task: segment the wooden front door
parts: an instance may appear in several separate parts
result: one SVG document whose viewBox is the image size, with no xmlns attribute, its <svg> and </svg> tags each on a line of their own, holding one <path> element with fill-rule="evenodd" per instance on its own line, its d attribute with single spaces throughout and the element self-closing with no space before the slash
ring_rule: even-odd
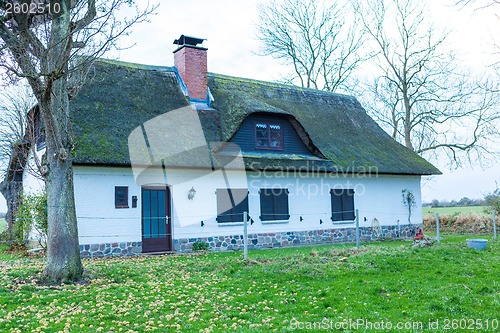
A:
<svg viewBox="0 0 500 333">
<path fill-rule="evenodd" d="M 142 187 L 142 252 L 153 252 L 172 251 L 172 229 L 171 220 L 170 197 L 170 192 L 168 187 Z"/>
</svg>

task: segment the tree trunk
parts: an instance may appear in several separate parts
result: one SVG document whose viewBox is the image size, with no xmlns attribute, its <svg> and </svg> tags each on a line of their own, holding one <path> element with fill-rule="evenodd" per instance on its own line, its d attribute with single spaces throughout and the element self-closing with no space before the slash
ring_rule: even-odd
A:
<svg viewBox="0 0 500 333">
<path fill-rule="evenodd" d="M 69 112 L 68 81 L 68 61 L 71 49 L 71 32 L 70 1 L 61 1 L 61 13 L 53 18 L 46 65 L 48 74 L 47 83 L 42 95 L 38 98 L 43 119 L 45 123 L 48 171 L 45 175 L 47 196 L 48 213 L 47 262 L 44 274 L 47 279 L 54 281 L 74 281 L 81 277 L 83 270 L 80 257 L 77 222 L 76 216 L 71 152 L 72 148 L 71 129 Z"/>
<path fill-rule="evenodd" d="M 56 121 L 51 124 L 46 123 L 46 130 L 56 127 L 55 135 L 46 135 L 48 171 L 46 178 L 46 183 L 48 215 L 47 263 L 44 273 L 45 277 L 53 281 L 73 281 L 81 277 L 83 271 L 80 256 L 74 194 L 74 189 L 71 150 L 72 143 L 70 135 L 69 110 L 69 103 L 66 86 L 66 77 L 54 81 L 50 107 L 52 116 Z"/>
<path fill-rule="evenodd" d="M 61 161 L 56 159 L 49 164 L 50 172 L 47 178 L 47 187 L 48 223 L 47 256 L 47 261 L 44 273 L 45 277 L 53 281 L 73 281 L 81 277 L 83 272 L 83 268 L 81 263 L 78 239 L 78 232 L 76 220 L 76 213 L 74 205 L 73 184 L 73 176 L 71 160 Z"/>
<path fill-rule="evenodd" d="M 11 239 L 17 238 L 14 232 L 15 215 L 17 211 L 18 207 L 20 203 L 23 191 L 23 186 L 22 182 L 12 180 L 10 181 L 5 180 L 0 183 L 0 193 L 5 197 L 7 204 L 7 212 L 5 218 L 7 222 L 7 232 Z"/>
</svg>

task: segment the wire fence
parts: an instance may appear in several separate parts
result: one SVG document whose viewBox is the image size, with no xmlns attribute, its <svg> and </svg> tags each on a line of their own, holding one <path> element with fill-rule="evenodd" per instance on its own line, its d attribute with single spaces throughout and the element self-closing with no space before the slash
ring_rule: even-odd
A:
<svg viewBox="0 0 500 333">
<path fill-rule="evenodd" d="M 497 241 L 497 234 L 496 215 L 492 212 L 491 219 L 483 216 L 476 221 L 456 219 L 450 222 L 450 217 L 437 215 L 430 221 L 428 216 L 423 217 L 423 221 L 407 220 L 408 216 L 401 212 L 397 213 L 393 212 L 369 210 L 346 211 L 289 213 L 287 219 L 278 222 L 288 225 L 286 229 L 291 232 L 302 232 L 322 229 L 355 228 L 357 219 L 359 228 L 370 229 L 373 235 L 381 235 L 381 226 L 389 226 L 401 228 L 409 225 L 414 226 L 422 225 L 426 233 L 437 233 L 439 243 L 443 234 L 454 234 L 458 233 L 489 237 Z M 244 223 L 243 219 L 239 222 L 218 222 L 216 218 L 223 215 L 210 211 L 202 211 L 195 214 L 181 215 L 174 213 L 170 219 L 170 223 L 174 223 L 172 230 L 176 238 L 193 238 L 193 234 L 197 234 L 199 238 L 215 236 L 213 227 L 228 227 L 221 230 L 221 234 L 241 234 L 243 231 L 241 227 Z M 108 228 L 97 230 L 95 234 L 80 234 L 78 238 L 85 243 L 85 239 L 102 239 L 111 242 L 118 242 L 128 239 L 140 239 L 142 235 L 141 229 L 144 218 L 139 210 L 134 216 L 87 216 L 77 215 L 77 220 L 84 224 L 88 221 L 108 221 L 113 224 L 114 232 L 110 232 Z M 269 233 L 272 228 L 266 225 L 276 223 L 276 221 L 260 221 L 260 215 L 248 214 L 248 232 L 252 234 L 257 233 Z M 354 220 L 344 221 L 333 221 L 332 215 L 356 212 Z M 124 232 L 118 232 L 113 222 L 129 222 L 128 227 L 124 228 Z M 175 222 L 182 219 L 192 220 L 189 224 L 182 226 Z M 165 220 L 165 216 L 153 216 L 145 219 L 161 221 Z M 224 213 L 223 216 L 236 216 L 242 217 L 243 213 Z M 137 232 L 130 233 L 130 224 L 136 224 Z M 457 225 L 469 227 L 458 232 L 453 226 Z M 10 244 L 18 241 L 6 240 L 0 240 L 0 244 Z M 29 218 L 21 218 L 20 220 L 34 220 Z M 166 233 L 159 233 L 159 236 L 166 235 Z M 275 228 L 280 231 L 285 228 Z"/>
<path fill-rule="evenodd" d="M 461 234 L 474 236 L 489 237 L 496 242 L 497 238 L 497 219 L 496 212 L 492 211 L 490 216 L 482 214 L 455 214 L 451 215 L 435 213 L 435 216 L 423 216 L 423 227 L 426 232 L 436 233 L 438 243 L 440 243 L 442 234 Z"/>
</svg>

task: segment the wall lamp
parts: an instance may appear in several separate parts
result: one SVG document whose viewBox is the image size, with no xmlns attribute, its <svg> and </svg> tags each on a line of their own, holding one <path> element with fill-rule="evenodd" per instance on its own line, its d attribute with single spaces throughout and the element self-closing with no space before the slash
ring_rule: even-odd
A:
<svg viewBox="0 0 500 333">
<path fill-rule="evenodd" d="M 188 194 L 188 198 L 189 200 L 193 200 L 196 193 L 196 191 L 193 186 L 189 191 Z"/>
</svg>

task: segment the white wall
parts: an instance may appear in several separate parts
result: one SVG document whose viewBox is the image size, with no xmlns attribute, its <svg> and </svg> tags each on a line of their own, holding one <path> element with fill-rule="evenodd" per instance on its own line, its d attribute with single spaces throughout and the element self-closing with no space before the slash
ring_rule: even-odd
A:
<svg viewBox="0 0 500 333">
<path fill-rule="evenodd" d="M 75 198 L 80 244 L 94 244 L 128 242 L 141 242 L 141 207 L 140 203 L 141 187 L 136 185 L 130 168 L 90 167 L 75 166 L 73 169 L 74 175 Z M 138 208 L 125 208 L 116 209 L 114 200 L 115 196 L 115 186 L 129 186 L 129 206 L 131 207 L 131 196 L 138 196 Z"/>
<path fill-rule="evenodd" d="M 176 169 L 172 170 L 150 169 L 143 172 L 136 182 L 130 168 L 93 167 L 76 166 L 74 170 L 75 192 L 80 240 L 80 244 L 87 244 L 132 241 L 141 241 L 141 185 L 170 185 L 172 197 L 173 214 L 172 218 L 174 238 L 192 238 L 240 234 L 244 227 L 240 225 L 222 226 L 215 221 L 217 211 L 215 190 L 219 188 L 242 188 L 249 187 L 249 213 L 255 223 L 249 227 L 249 233 L 258 233 L 323 229 L 353 226 L 353 224 L 336 224 L 331 221 L 330 188 L 353 188 L 355 192 L 355 208 L 359 209 L 360 225 L 370 227 L 374 217 L 383 225 L 407 224 L 408 218 L 408 210 L 402 202 L 402 189 L 409 189 L 415 196 L 417 205 L 412 216 L 412 223 L 421 223 L 420 176 L 401 176 L 381 175 L 361 178 L 350 176 L 331 176 L 323 174 L 301 174 L 295 177 L 282 174 L 257 172 L 227 171 L 224 175 L 221 171 L 211 172 L 189 169 Z M 290 220 L 285 223 L 275 224 L 264 224 L 259 220 L 260 210 L 259 188 L 280 187 L 289 189 Z M 138 196 L 138 208 L 114 209 L 114 186 L 129 186 L 129 206 L 132 196 Z M 192 187 L 197 191 L 193 200 L 187 200 L 188 192 Z M 201 228 L 201 220 L 205 224 Z"/>
</svg>

